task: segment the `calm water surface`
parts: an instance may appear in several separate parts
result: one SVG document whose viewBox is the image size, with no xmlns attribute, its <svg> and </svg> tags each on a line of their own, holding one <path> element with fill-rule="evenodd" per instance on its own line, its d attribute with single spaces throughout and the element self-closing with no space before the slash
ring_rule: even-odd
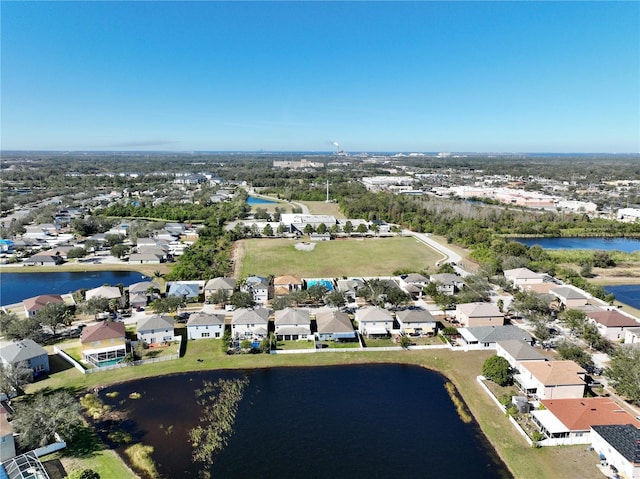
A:
<svg viewBox="0 0 640 479">
<path fill-rule="evenodd" d="M 395 365 L 359 365 L 355 366 L 302 368 L 279 368 L 238 372 L 214 371 L 147 379 L 108 387 L 99 393 L 106 403 L 127 411 L 128 419 L 121 423 L 141 442 L 154 447 L 153 457 L 163 478 L 197 477 L 198 468 L 192 464 L 187 432 L 198 423 L 199 410 L 193 390 L 202 387 L 202 381 L 247 376 L 250 381 L 238 410 L 234 433 L 227 446 L 216 458 L 211 473 L 214 478 L 256 477 L 265 478 L 387 478 L 397 476 L 404 478 L 462 478 L 487 479 L 512 477 L 488 444 L 476 424 L 464 424 L 459 418 L 444 388 L 444 378 L 438 374 L 415 366 Z M 134 400 L 127 398 L 132 391 L 142 393 L 142 399 Z M 119 391 L 118 398 L 108 398 L 105 393 Z"/>
<path fill-rule="evenodd" d="M 640 285 L 618 285 L 614 286 L 604 286 L 604 289 L 609 293 L 613 293 L 617 300 L 630 306 L 634 308 L 640 309 Z"/>
<path fill-rule="evenodd" d="M 277 202 L 257 197 L 249 196 L 248 197 L 246 203 L 252 205 L 257 204 L 277 204 Z"/>
<path fill-rule="evenodd" d="M 529 246 L 538 245 L 546 249 L 581 249 L 604 250 L 611 251 L 616 250 L 630 253 L 636 251 L 640 251 L 640 239 L 618 238 L 512 238 L 513 240 Z"/>
<path fill-rule="evenodd" d="M 145 280 L 139 272 L 123 271 L 97 271 L 93 272 L 63 272 L 41 273 L 20 273 L 0 272 L 0 305 L 16 304 L 26 298 L 44 294 L 64 294 L 76 291 L 83 288 L 90 289 L 107 284 L 114 286 L 120 283 L 126 286 Z"/>
</svg>

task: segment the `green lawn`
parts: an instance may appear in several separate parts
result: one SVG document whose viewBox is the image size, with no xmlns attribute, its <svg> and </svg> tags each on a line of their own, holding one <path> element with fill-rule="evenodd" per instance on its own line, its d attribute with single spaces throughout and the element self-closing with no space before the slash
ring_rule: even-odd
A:
<svg viewBox="0 0 640 479">
<path fill-rule="evenodd" d="M 246 277 L 250 275 L 278 275 L 290 274 L 300 277 L 319 277 L 330 278 L 346 276 L 382 276 L 389 275 L 398 270 L 420 271 L 432 265 L 442 257 L 428 246 L 412 238 L 402 237 L 388 238 L 354 239 L 317 242 L 313 251 L 299 251 L 294 246 L 301 240 L 281 239 L 254 239 L 238 242 L 238 252 L 241 262 L 240 277 Z"/>
</svg>

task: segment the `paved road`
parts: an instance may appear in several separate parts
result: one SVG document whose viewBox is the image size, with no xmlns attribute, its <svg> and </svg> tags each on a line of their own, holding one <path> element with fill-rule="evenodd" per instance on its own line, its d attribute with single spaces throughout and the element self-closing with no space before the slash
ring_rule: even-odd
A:
<svg viewBox="0 0 640 479">
<path fill-rule="evenodd" d="M 406 229 L 402 231 L 404 236 L 411 236 L 431 247 L 443 255 L 443 257 L 440 263 L 447 262 L 456 263 L 455 269 L 457 273 L 464 277 L 470 274 L 466 271 L 458 266 L 457 266 L 463 258 L 458 254 L 452 250 L 434 240 L 426 234 L 414 232 Z"/>
</svg>

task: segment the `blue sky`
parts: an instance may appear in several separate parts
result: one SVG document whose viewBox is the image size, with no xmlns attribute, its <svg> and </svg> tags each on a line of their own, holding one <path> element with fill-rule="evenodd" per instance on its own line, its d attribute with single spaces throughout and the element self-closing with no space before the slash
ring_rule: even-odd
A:
<svg viewBox="0 0 640 479">
<path fill-rule="evenodd" d="M 1 2 L 1 148 L 6 149 L 105 150 L 331 150 L 333 140 L 349 151 L 603 152 L 640 152 L 640 2 L 85 2 Z"/>
</svg>

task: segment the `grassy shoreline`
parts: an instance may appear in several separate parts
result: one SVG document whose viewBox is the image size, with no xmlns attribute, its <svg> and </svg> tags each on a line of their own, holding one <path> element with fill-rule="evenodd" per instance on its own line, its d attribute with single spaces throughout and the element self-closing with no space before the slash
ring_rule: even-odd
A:
<svg viewBox="0 0 640 479">
<path fill-rule="evenodd" d="M 371 363 L 414 364 L 440 373 L 452 382 L 495 451 L 516 478 L 543 477 L 550 479 L 568 479 L 594 476 L 597 471 L 595 453 L 587 453 L 584 446 L 534 449 L 529 446 L 513 427 L 505 416 L 482 390 L 475 378 L 480 372 L 483 361 L 494 352 L 488 351 L 454 352 L 446 350 L 373 352 L 349 352 L 288 355 L 248 355 L 228 356 L 222 353 L 218 340 L 188 341 L 185 356 L 178 360 L 126 368 L 102 373 L 83 375 L 75 369 L 67 369 L 44 380 L 29 386 L 28 393 L 38 389 L 66 387 L 74 389 L 78 392 L 115 383 L 162 375 L 184 373 L 208 370 L 268 368 L 273 367 L 313 367 Z M 565 451 L 559 455 L 558 450 Z"/>
</svg>

